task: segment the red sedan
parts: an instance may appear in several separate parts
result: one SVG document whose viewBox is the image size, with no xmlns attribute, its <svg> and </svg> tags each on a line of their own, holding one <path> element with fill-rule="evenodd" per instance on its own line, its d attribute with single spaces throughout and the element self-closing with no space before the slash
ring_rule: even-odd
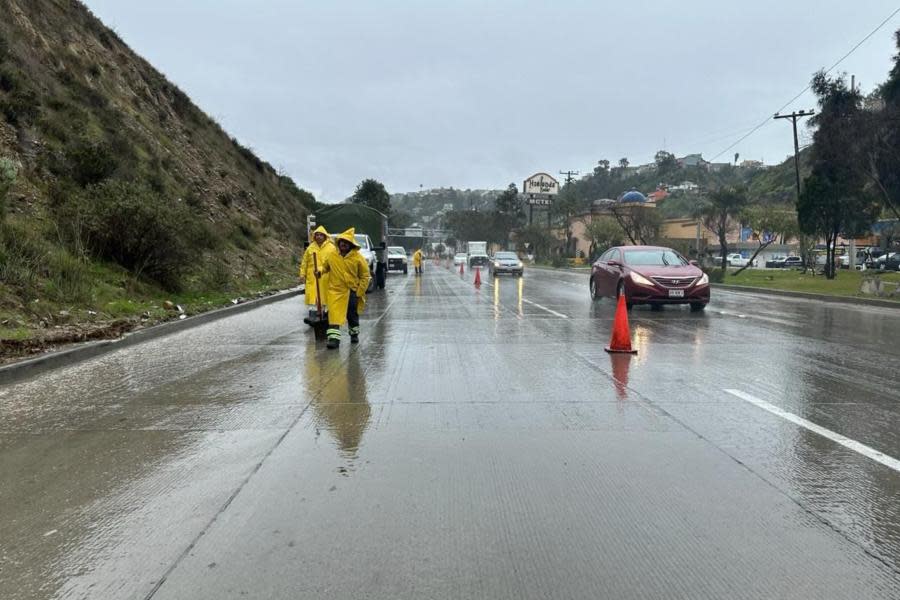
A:
<svg viewBox="0 0 900 600">
<path fill-rule="evenodd" d="M 709 278 L 693 261 L 689 261 L 673 249 L 654 246 L 620 246 L 610 248 L 593 264 L 590 282 L 590 290 L 592 298 L 608 297 L 617 298 L 624 293 L 628 309 L 637 304 L 650 304 L 654 309 L 666 304 L 690 304 L 692 311 L 702 311 L 710 300 Z"/>
</svg>

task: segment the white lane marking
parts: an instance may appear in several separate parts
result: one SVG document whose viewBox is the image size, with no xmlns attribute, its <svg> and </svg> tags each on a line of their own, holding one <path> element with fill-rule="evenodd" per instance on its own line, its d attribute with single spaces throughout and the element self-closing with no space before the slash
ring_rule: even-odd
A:
<svg viewBox="0 0 900 600">
<path fill-rule="evenodd" d="M 532 301 L 524 298 L 524 302 L 537 308 L 545 311 L 558 317 L 567 319 L 570 318 L 566 315 L 555 311 Z"/>
<path fill-rule="evenodd" d="M 731 389 L 725 389 L 724 391 L 786 420 L 805 428 L 886 466 L 900 473 L 900 461 L 894 458 L 857 441 L 820 426 L 794 414 L 783 410 L 765 401 L 739 390 Z"/>
</svg>

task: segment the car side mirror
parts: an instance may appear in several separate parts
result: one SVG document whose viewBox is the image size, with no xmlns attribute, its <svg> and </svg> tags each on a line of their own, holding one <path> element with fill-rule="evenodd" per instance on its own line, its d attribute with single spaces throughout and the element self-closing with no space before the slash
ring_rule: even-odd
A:
<svg viewBox="0 0 900 600">
<path fill-rule="evenodd" d="M 690 259 L 689 264 L 696 267 L 700 267 L 700 265 L 698 261 L 696 260 L 691 260 Z"/>
</svg>

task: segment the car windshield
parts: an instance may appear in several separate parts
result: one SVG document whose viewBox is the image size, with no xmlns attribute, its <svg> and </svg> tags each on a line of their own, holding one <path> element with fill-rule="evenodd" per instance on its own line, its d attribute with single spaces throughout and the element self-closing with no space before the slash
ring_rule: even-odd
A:
<svg viewBox="0 0 900 600">
<path fill-rule="evenodd" d="M 664 249 L 659 249 L 626 250 L 624 253 L 625 258 L 624 262 L 629 265 L 638 266 L 683 266 L 688 264 L 687 261 L 671 249 Z"/>
<path fill-rule="evenodd" d="M 518 258 L 516 254 L 512 252 L 498 252 L 495 254 L 495 258 L 501 260 L 517 260 Z"/>
<path fill-rule="evenodd" d="M 401 247 L 388 247 L 388 253 L 394 255 L 404 255 L 405 257 L 405 250 Z"/>
<path fill-rule="evenodd" d="M 357 244 L 360 248 L 368 250 L 370 248 L 368 240 L 368 236 L 361 234 L 357 234 L 354 236 Z"/>
<path fill-rule="evenodd" d="M 467 255 L 463 253 L 459 253 L 455 255 L 455 258 L 466 258 Z"/>
</svg>

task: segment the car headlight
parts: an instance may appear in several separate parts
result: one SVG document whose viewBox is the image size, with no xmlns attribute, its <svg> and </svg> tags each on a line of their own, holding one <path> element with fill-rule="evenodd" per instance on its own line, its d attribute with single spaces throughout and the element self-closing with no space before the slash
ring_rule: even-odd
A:
<svg viewBox="0 0 900 600">
<path fill-rule="evenodd" d="M 708 285 L 709 283 L 709 279 L 708 274 L 704 273 L 699 280 L 696 285 L 699 286 Z"/>
<path fill-rule="evenodd" d="M 500 268 L 501 266 L 502 265 L 498 262 L 494 262 L 493 264 L 495 268 Z"/>
<path fill-rule="evenodd" d="M 650 286 L 654 286 L 653 282 L 641 275 L 635 272 L 631 272 L 631 278 L 634 283 L 641 285 Z"/>
</svg>

